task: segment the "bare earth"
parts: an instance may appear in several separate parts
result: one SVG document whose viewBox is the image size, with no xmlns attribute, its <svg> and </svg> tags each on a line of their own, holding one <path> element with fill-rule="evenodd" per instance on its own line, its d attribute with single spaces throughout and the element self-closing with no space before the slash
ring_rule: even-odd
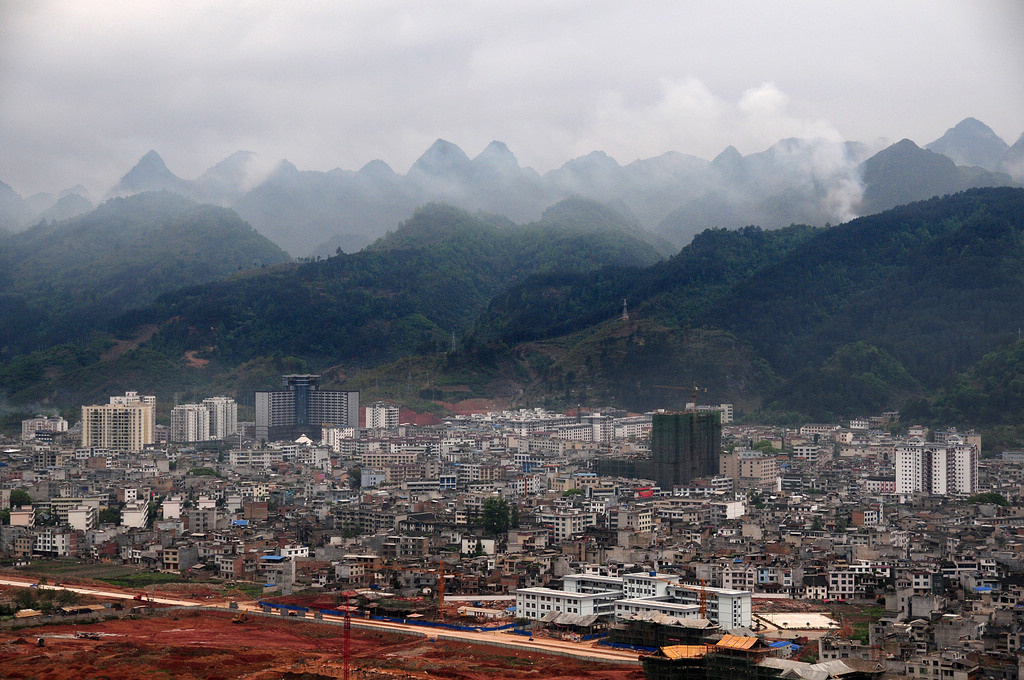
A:
<svg viewBox="0 0 1024 680">
<path fill-rule="evenodd" d="M 182 678 L 186 679 L 247 678 L 255 680 L 290 678 L 309 680 L 343 677 L 343 643 L 341 627 L 252 616 L 245 623 L 235 624 L 228 613 L 178 611 L 135 620 L 115 620 L 86 625 L 57 625 L 0 631 L 0 678 L 55 680 L 92 678 L 113 680 L 143 678 Z M 535 678 L 610 680 L 643 680 L 639 668 L 587 662 L 528 652 L 518 652 L 497 647 L 417 638 L 352 628 L 350 666 L 353 678 L 444 678 L 465 680 Z M 99 634 L 96 639 L 75 638 L 76 630 Z M 44 637 L 45 647 L 37 647 L 37 638 Z"/>
</svg>

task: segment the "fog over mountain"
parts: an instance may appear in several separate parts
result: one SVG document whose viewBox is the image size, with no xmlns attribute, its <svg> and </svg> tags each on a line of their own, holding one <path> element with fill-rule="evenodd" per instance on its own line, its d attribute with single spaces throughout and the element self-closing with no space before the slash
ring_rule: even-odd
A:
<svg viewBox="0 0 1024 680">
<path fill-rule="evenodd" d="M 296 257 L 358 251 L 409 217 L 417 206 L 434 202 L 500 215 L 519 223 L 537 220 L 547 207 L 571 195 L 601 201 L 628 215 L 675 248 L 687 244 L 694 235 L 709 227 L 735 228 L 748 225 L 775 228 L 792 224 L 833 225 L 909 202 L 975 187 L 1012 185 L 1024 182 L 1024 141 L 1011 147 L 982 122 L 969 117 L 923 148 L 906 139 L 892 145 L 795 138 L 784 139 L 761 152 L 744 156 L 731 145 L 710 161 L 675 151 L 623 165 L 601 150 L 580 156 L 545 174 L 521 166 L 511 148 L 494 140 L 472 159 L 457 145 L 442 139 L 435 141 L 403 176 L 379 159 L 358 170 L 304 171 L 284 159 L 273 164 L 251 152 L 238 151 L 191 181 L 176 176 L 154 149 L 145 154 L 106 195 L 107 199 L 152 191 L 170 191 L 199 202 L 231 207 L 260 232 Z M 81 189 L 23 199 L 4 184 L 0 188 L 0 227 L 13 231 L 43 220 L 57 220 L 82 214 L 93 207 Z"/>
</svg>

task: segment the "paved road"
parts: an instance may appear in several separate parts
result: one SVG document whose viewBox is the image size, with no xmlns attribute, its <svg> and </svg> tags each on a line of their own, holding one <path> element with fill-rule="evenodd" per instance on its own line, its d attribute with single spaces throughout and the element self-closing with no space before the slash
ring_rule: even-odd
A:
<svg viewBox="0 0 1024 680">
<path fill-rule="evenodd" d="M 353 627 L 394 632 L 469 643 L 496 644 L 525 651 L 544 652 L 591 660 L 615 663 L 639 664 L 637 653 L 602 647 L 592 643 L 576 643 L 548 638 L 538 637 L 531 641 L 516 635 L 496 631 L 468 632 L 429 628 L 414 625 L 352 618 L 351 623 Z M 228 602 L 213 602 L 205 600 L 181 599 L 162 596 L 153 597 L 142 591 L 105 589 L 64 584 L 38 584 L 40 589 L 63 589 L 82 594 L 114 599 L 134 600 L 135 596 L 141 594 L 146 598 L 146 602 L 171 606 L 195 606 L 213 609 L 228 610 Z M 13 578 L 0 576 L 0 585 L 26 587 L 38 582 L 27 578 Z M 262 612 L 262 607 L 254 602 L 238 602 L 239 611 Z M 342 622 L 345 618 L 331 615 L 324 615 L 323 620 L 333 622 Z M 307 618 L 281 616 L 282 619 L 298 621 L 311 620 Z"/>
</svg>

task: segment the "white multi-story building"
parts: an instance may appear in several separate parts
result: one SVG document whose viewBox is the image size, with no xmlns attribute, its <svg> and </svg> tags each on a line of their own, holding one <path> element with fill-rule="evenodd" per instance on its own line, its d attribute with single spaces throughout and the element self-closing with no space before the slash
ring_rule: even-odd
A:
<svg viewBox="0 0 1024 680">
<path fill-rule="evenodd" d="M 54 417 L 50 417 L 39 415 L 33 418 L 22 420 L 22 427 L 21 440 L 26 442 L 36 438 L 36 432 L 66 432 L 68 429 L 68 422 L 63 418 L 58 416 Z"/>
<path fill-rule="evenodd" d="M 368 428 L 382 428 L 386 429 L 397 428 L 399 424 L 400 408 L 398 405 L 384 402 L 377 402 L 365 407 L 365 426 Z"/>
<path fill-rule="evenodd" d="M 978 468 L 979 452 L 977 446 L 965 444 L 962 438 L 952 435 L 945 443 L 927 443 L 916 437 L 912 437 L 906 442 L 895 446 L 896 493 L 902 495 L 921 493 L 936 495 L 972 495 L 978 492 Z"/>
<path fill-rule="evenodd" d="M 623 597 L 621 591 L 581 592 L 572 592 L 540 587 L 518 589 L 515 593 L 516 597 L 517 616 L 534 620 L 542 619 L 551 612 L 574 614 L 583 616 L 592 615 L 613 615 L 615 611 L 615 603 Z"/>
<path fill-rule="evenodd" d="M 264 469 L 273 467 L 284 461 L 284 452 L 279 449 L 268 448 L 251 450 L 250 449 L 240 450 L 231 450 L 228 454 L 228 462 L 231 467 L 248 467 L 258 469 Z"/>
<path fill-rule="evenodd" d="M 138 502 L 126 504 L 122 510 L 121 519 L 121 526 L 128 528 L 145 528 L 147 524 L 149 505 L 148 501 L 136 501 Z"/>
<path fill-rule="evenodd" d="M 201 442 L 210 440 L 210 410 L 203 404 L 181 404 L 173 408 L 171 412 L 171 421 L 170 440 L 174 442 Z"/>
<path fill-rule="evenodd" d="M 238 430 L 237 411 L 237 405 L 234 399 L 224 396 L 215 396 L 203 400 L 202 405 L 206 407 L 209 412 L 209 433 L 211 439 L 222 439 L 237 434 Z"/>
<path fill-rule="evenodd" d="M 556 541 L 566 541 L 583 534 L 586 528 L 595 524 L 595 518 L 593 513 L 586 513 L 581 510 L 568 508 L 564 509 L 548 510 L 539 513 L 538 520 L 540 524 L 547 527 L 552 538 Z"/>
<path fill-rule="evenodd" d="M 96 507 L 88 505 L 81 505 L 69 510 L 68 513 L 68 526 L 77 531 L 90 531 L 95 528 L 97 516 L 97 512 Z"/>
<path fill-rule="evenodd" d="M 517 615 L 537 621 L 552 612 L 586 615 L 614 615 L 619 618 L 662 613 L 681 618 L 699 618 L 702 607 L 706 608 L 706 618 L 727 630 L 752 626 L 751 591 L 746 591 L 680 584 L 676 575 L 662 575 L 652 572 L 634 572 L 617 577 L 594 574 L 574 574 L 563 577 L 563 590 L 544 588 L 524 588 L 516 591 Z"/>
</svg>

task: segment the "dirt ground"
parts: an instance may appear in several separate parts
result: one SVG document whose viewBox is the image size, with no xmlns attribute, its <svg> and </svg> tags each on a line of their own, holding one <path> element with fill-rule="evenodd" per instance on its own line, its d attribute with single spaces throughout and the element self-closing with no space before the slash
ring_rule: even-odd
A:
<svg viewBox="0 0 1024 680">
<path fill-rule="evenodd" d="M 243 624 L 233 624 L 228 613 L 178 611 L 136 620 L 115 620 L 86 625 L 57 625 L 0 631 L 0 678 L 30 680 L 172 678 L 215 680 L 219 678 L 245 678 L 255 680 L 286 678 L 314 680 L 343 677 L 343 640 L 341 627 L 252 616 Z M 643 680 L 640 669 L 576 661 L 565 658 L 498 648 L 417 638 L 352 629 L 350 664 L 353 679 L 386 680 L 393 678 L 440 678 L 464 680 L 545 678 L 603 680 Z M 96 635 L 93 640 L 74 636 L 78 630 Z M 44 638 L 45 647 L 36 646 L 39 637 Z"/>
</svg>

